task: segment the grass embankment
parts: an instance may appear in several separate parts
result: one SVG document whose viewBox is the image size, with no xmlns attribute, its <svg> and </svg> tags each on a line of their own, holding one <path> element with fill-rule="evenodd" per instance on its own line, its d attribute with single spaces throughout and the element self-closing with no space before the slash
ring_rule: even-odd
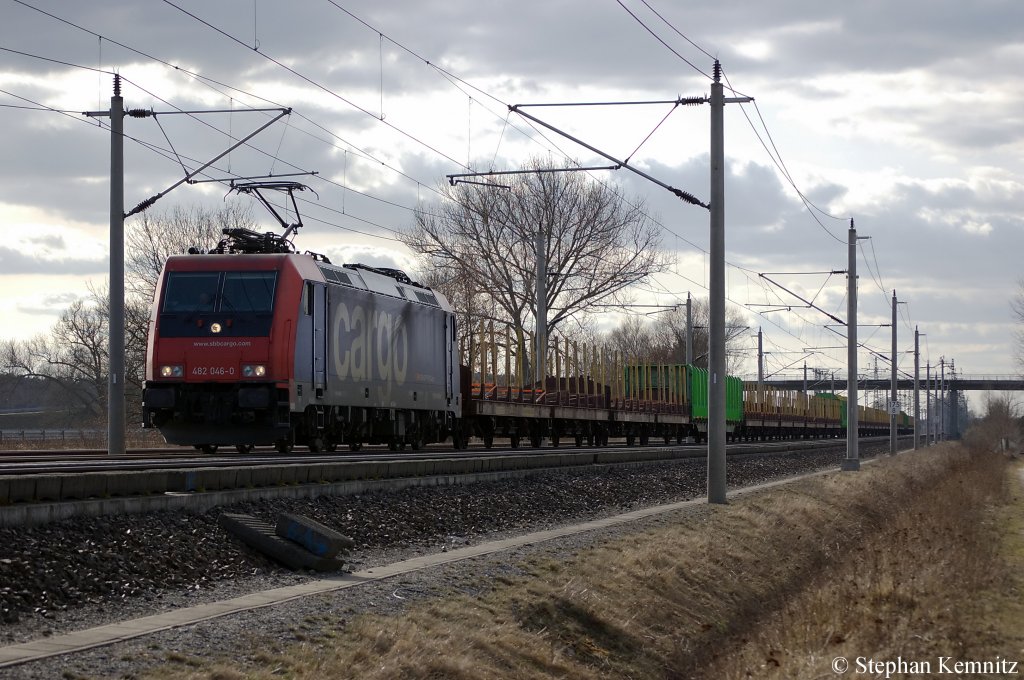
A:
<svg viewBox="0 0 1024 680">
<path fill-rule="evenodd" d="M 836 656 L 890 659 L 1024 657 L 1017 625 L 1024 613 L 1009 563 L 1024 567 L 1024 503 L 1016 473 L 1008 478 L 1005 458 L 993 454 L 970 455 L 952 445 L 881 461 L 855 474 L 830 474 L 736 500 L 726 507 L 702 508 L 681 521 L 667 523 L 582 552 L 566 563 L 540 559 L 525 565 L 530 578 L 502 581 L 480 598 L 459 597 L 416 604 L 400 617 L 365 616 L 338 628 L 326 621 L 321 634 L 283 650 L 210 666 L 195 659 L 180 659 L 156 675 L 218 679 L 290 677 L 377 678 L 473 678 L 834 677 L 830 664 Z"/>
</svg>

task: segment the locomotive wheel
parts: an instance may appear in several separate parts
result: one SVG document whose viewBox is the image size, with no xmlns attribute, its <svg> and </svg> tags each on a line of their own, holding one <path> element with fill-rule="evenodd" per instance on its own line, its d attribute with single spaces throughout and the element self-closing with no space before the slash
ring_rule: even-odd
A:
<svg viewBox="0 0 1024 680">
<path fill-rule="evenodd" d="M 575 447 L 578 448 L 582 447 L 583 439 L 582 434 L 577 433 L 574 438 Z"/>
<path fill-rule="evenodd" d="M 520 443 L 520 438 L 518 434 L 514 434 L 510 436 L 510 447 L 514 449 L 518 448 Z"/>
<path fill-rule="evenodd" d="M 393 439 L 388 442 L 388 450 L 391 451 L 397 451 L 397 446 L 396 442 Z"/>
<path fill-rule="evenodd" d="M 627 434 L 625 440 L 626 438 L 626 446 L 631 447 L 635 445 L 636 439 L 635 434 Z"/>
<path fill-rule="evenodd" d="M 293 444 L 291 441 L 284 439 L 280 439 L 275 442 L 275 446 L 276 450 L 280 453 L 285 454 L 291 453 L 293 449 Z"/>
<path fill-rule="evenodd" d="M 352 452 L 357 452 L 361 450 L 362 446 L 362 442 L 349 442 L 349 450 Z"/>
<path fill-rule="evenodd" d="M 234 447 L 238 453 L 243 455 L 251 453 L 255 445 L 249 444 L 239 444 Z"/>
<path fill-rule="evenodd" d="M 668 434 L 667 434 L 663 436 L 664 440 L 664 444 L 666 445 L 670 445 L 672 440 L 672 436 Z"/>
<path fill-rule="evenodd" d="M 216 453 L 218 449 L 218 445 L 207 444 L 200 446 L 201 450 L 204 454 L 211 455 Z"/>
<path fill-rule="evenodd" d="M 557 434 L 552 434 L 551 437 L 551 446 L 554 448 L 558 448 L 560 443 L 559 435 Z"/>
<path fill-rule="evenodd" d="M 491 449 L 493 445 L 493 438 L 494 440 L 493 434 L 485 434 L 482 438 L 485 449 Z"/>
<path fill-rule="evenodd" d="M 533 448 L 541 448 L 542 438 L 540 432 L 533 432 L 530 436 L 530 441 Z"/>
<path fill-rule="evenodd" d="M 321 437 L 317 436 L 310 439 L 307 444 L 308 450 L 312 453 L 317 453 L 321 452 L 325 450 L 325 446 L 324 441 Z"/>
<path fill-rule="evenodd" d="M 649 443 L 649 436 L 643 433 L 640 437 L 640 445 L 643 446 L 647 446 Z"/>
<path fill-rule="evenodd" d="M 410 446 L 412 450 L 417 451 L 423 448 L 423 439 L 419 436 L 415 436 L 411 442 L 410 441 Z"/>
</svg>

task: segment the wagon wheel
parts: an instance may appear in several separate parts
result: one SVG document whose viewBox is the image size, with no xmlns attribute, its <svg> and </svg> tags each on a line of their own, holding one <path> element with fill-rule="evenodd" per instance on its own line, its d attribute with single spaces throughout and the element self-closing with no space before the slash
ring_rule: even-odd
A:
<svg viewBox="0 0 1024 680">
<path fill-rule="evenodd" d="M 294 444 L 290 440 L 286 439 L 280 439 L 275 442 L 275 447 L 278 452 L 283 454 L 287 454 L 292 452 Z"/>
<path fill-rule="evenodd" d="M 210 444 L 204 444 L 206 445 L 201 445 L 200 449 L 204 454 L 211 455 L 216 453 L 218 449 L 218 445 Z"/>
<path fill-rule="evenodd" d="M 239 444 L 234 447 L 238 453 L 243 455 L 251 453 L 254 447 L 254 444 Z"/>
</svg>

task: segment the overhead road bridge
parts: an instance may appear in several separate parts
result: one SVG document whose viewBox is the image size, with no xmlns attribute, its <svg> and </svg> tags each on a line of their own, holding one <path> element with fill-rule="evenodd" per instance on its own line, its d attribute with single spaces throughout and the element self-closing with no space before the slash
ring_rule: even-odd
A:
<svg viewBox="0 0 1024 680">
<path fill-rule="evenodd" d="M 946 389 L 952 391 L 1024 391 L 1024 377 L 1013 375 L 957 374 L 954 378 L 948 375 L 945 379 Z M 806 383 L 807 389 L 813 391 L 830 390 L 847 391 L 847 378 L 838 376 L 834 379 L 808 379 Z M 805 383 L 802 377 L 764 380 L 764 384 L 775 389 L 790 390 L 803 390 Z M 858 381 L 859 390 L 891 390 L 891 378 L 863 379 Z M 897 383 L 897 390 L 914 390 L 914 382 L 913 378 L 899 377 Z M 919 389 L 925 390 L 925 375 L 919 378 Z M 932 374 L 933 387 L 938 376 Z"/>
</svg>

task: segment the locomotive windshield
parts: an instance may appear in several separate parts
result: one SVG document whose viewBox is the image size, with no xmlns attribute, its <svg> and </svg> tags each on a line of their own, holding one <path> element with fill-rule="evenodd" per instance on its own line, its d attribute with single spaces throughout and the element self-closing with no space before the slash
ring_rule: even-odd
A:
<svg viewBox="0 0 1024 680">
<path fill-rule="evenodd" d="M 276 272 L 227 272 L 224 277 L 220 301 L 220 307 L 222 311 L 263 313 L 272 311 L 275 284 L 276 280 Z"/>
<path fill-rule="evenodd" d="M 277 273 L 273 271 L 266 272 L 225 272 L 221 273 L 199 272 L 172 272 L 168 274 L 162 311 L 167 314 L 216 312 L 239 313 L 267 313 L 272 312 Z"/>
<path fill-rule="evenodd" d="M 168 313 L 213 312 L 219 284 L 220 273 L 200 273 L 172 272 L 168 276 L 164 297 L 163 312 Z"/>
<path fill-rule="evenodd" d="M 160 314 L 161 334 L 166 337 L 208 336 L 215 325 L 220 335 L 241 336 L 265 336 L 269 334 L 277 277 L 277 271 L 260 271 L 254 272 L 231 271 L 227 272 L 168 272 Z"/>
</svg>

